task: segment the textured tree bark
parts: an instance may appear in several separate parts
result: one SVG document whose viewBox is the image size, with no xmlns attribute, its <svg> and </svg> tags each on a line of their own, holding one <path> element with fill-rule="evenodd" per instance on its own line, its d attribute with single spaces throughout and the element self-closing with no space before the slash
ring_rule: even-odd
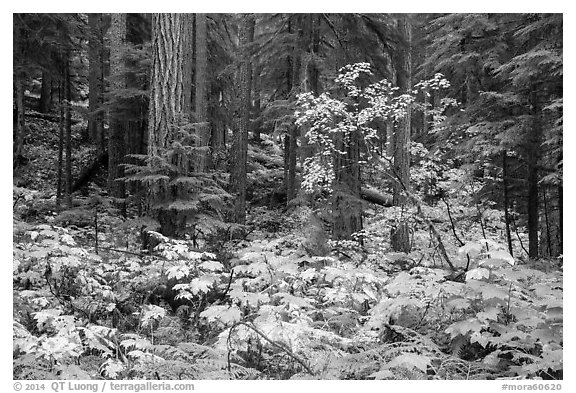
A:
<svg viewBox="0 0 576 393">
<path fill-rule="evenodd" d="M 183 82 L 183 42 L 181 34 L 183 20 L 181 14 L 154 14 L 152 18 L 153 39 L 152 46 L 153 50 L 152 59 L 153 63 L 152 68 L 149 111 L 148 155 L 158 155 L 160 150 L 167 147 L 174 140 L 174 128 L 178 121 L 184 105 Z"/>
<path fill-rule="evenodd" d="M 16 71 L 14 77 L 14 82 L 16 95 L 15 99 L 16 103 L 16 109 L 14 123 L 14 130 L 13 161 L 13 168 L 16 169 L 19 161 L 18 158 L 22 154 L 24 146 L 25 130 L 26 130 L 25 121 L 24 94 L 23 75 L 20 71 Z"/>
<path fill-rule="evenodd" d="M 110 110 L 110 123 L 108 143 L 108 187 L 109 195 L 115 198 L 125 198 L 125 183 L 116 179 L 123 177 L 124 173 L 123 167 L 125 152 L 125 134 L 127 130 L 126 123 L 122 118 L 122 114 L 118 109 L 121 105 L 122 99 L 117 97 L 117 100 Z M 111 15 L 110 42 L 110 69 L 111 81 L 110 85 L 112 93 L 126 88 L 125 75 L 125 65 L 122 56 L 126 38 L 126 14 L 120 14 L 116 13 Z"/>
<path fill-rule="evenodd" d="M 206 14 L 197 13 L 196 17 L 196 75 L 195 80 L 196 84 L 195 99 L 195 106 L 196 120 L 199 124 L 198 128 L 198 146 L 205 149 L 198 152 L 196 164 L 196 171 L 201 172 L 205 172 L 208 167 L 208 159 L 209 155 L 207 151 L 209 144 L 210 131 L 208 122 L 207 111 L 207 92 L 208 86 L 207 63 L 208 58 L 207 47 L 207 18 Z"/>
<path fill-rule="evenodd" d="M 24 141 L 26 129 L 25 124 L 24 90 L 24 81 L 25 75 L 18 61 L 18 58 L 24 58 L 24 48 L 20 45 L 21 35 L 21 29 L 15 26 L 13 36 L 14 53 L 18 55 L 13 57 L 13 66 L 14 70 L 13 77 L 14 81 L 15 103 L 13 125 L 13 169 L 17 168 L 19 162 L 18 158 L 22 153 L 24 146 Z M 16 18 L 16 14 L 14 14 L 14 18 Z"/>
<path fill-rule="evenodd" d="M 184 63 L 183 49 L 184 45 L 183 32 L 188 30 L 184 27 L 186 19 L 182 14 L 153 14 L 152 19 L 152 72 L 149 109 L 148 140 L 148 156 L 164 156 L 165 149 L 169 147 L 176 138 L 176 129 L 181 125 L 182 117 L 185 112 L 184 75 L 185 61 Z M 161 227 L 160 231 L 167 236 L 178 236 L 185 228 L 187 216 L 184 212 L 158 206 L 156 214 Z M 170 190 L 165 185 L 153 196 L 156 201 L 167 202 L 173 199 L 175 190 Z"/>
<path fill-rule="evenodd" d="M 234 155 L 234 164 L 231 169 L 231 191 L 235 195 L 234 210 L 234 222 L 244 225 L 246 217 L 247 158 L 248 134 L 250 116 L 251 96 L 250 92 L 251 84 L 251 68 L 249 46 L 253 37 L 253 33 L 255 21 L 253 14 L 243 14 L 239 34 L 239 43 L 241 54 L 241 59 L 239 80 L 240 88 L 240 100 L 239 104 L 240 110 L 239 129 L 236 134 L 232 151 Z"/>
<path fill-rule="evenodd" d="M 405 116 L 399 123 L 394 140 L 394 172 L 403 186 L 398 183 L 394 183 L 393 198 L 395 206 L 405 206 L 407 199 L 404 190 L 410 190 L 410 165 L 409 148 L 411 128 L 411 108 L 407 107 Z M 408 15 L 405 14 L 398 23 L 401 33 L 409 44 L 409 48 L 402 54 L 400 64 L 400 72 L 397 73 L 398 86 L 401 92 L 407 92 L 411 89 L 412 81 L 411 26 Z M 409 231 L 406 223 L 400 223 L 398 227 L 392 229 L 391 245 L 395 251 L 410 252 L 410 242 Z"/>
<path fill-rule="evenodd" d="M 89 105 L 88 128 L 88 135 L 91 140 L 95 142 L 100 152 L 105 150 L 104 141 L 104 132 L 103 128 L 104 116 L 101 108 L 104 101 L 104 68 L 103 25 L 101 13 L 91 13 L 87 15 L 90 32 L 88 47 L 89 71 L 88 80 L 89 78 Z"/>
<path fill-rule="evenodd" d="M 410 142 L 411 120 L 411 110 L 409 106 L 406 111 L 406 115 L 400 120 L 396 131 L 394 149 L 394 167 L 396 174 L 404 185 L 406 189 L 410 189 L 410 178 L 409 167 L 410 163 L 408 147 Z M 412 82 L 411 52 L 411 48 L 408 48 L 402 55 L 400 64 L 401 70 L 397 75 L 397 82 L 401 92 L 406 92 L 410 90 Z M 411 27 L 407 16 L 405 14 L 399 22 L 399 27 L 410 46 L 411 44 Z M 395 205 L 399 206 L 405 203 L 406 197 L 403 193 L 403 187 L 395 183 L 393 198 Z"/>
<path fill-rule="evenodd" d="M 194 82 L 193 78 L 194 42 L 194 14 L 182 14 L 182 18 L 184 19 L 182 28 L 183 50 L 183 101 L 184 99 L 183 107 L 187 116 L 190 116 L 194 110 L 192 97 L 192 93 Z"/>
</svg>

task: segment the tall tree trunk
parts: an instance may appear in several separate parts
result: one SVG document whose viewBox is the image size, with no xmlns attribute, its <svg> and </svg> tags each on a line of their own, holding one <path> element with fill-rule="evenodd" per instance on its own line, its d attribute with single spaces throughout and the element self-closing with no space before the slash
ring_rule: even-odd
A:
<svg viewBox="0 0 576 393">
<path fill-rule="evenodd" d="M 42 79 L 40 95 L 38 111 L 41 113 L 50 113 L 52 106 L 52 78 L 50 70 L 42 70 Z"/>
<path fill-rule="evenodd" d="M 228 155 L 226 151 L 227 133 L 227 126 L 226 121 L 220 113 L 227 111 L 224 100 L 224 93 L 221 89 L 214 93 L 217 103 L 214 109 L 216 114 L 210 117 L 213 121 L 211 132 L 211 141 L 210 141 L 212 157 L 212 164 L 214 169 L 226 171 L 228 166 L 227 161 Z"/>
<path fill-rule="evenodd" d="M 122 107 L 122 99 L 118 97 L 109 114 L 110 122 L 108 145 L 108 185 L 109 195 L 115 198 L 125 198 L 125 185 L 123 181 L 115 180 L 124 176 L 124 171 L 122 165 L 124 163 L 126 123 L 122 118 L 122 113 L 118 108 Z M 110 85 L 112 93 L 126 88 L 125 77 L 125 66 L 123 56 L 126 37 L 126 14 L 120 14 L 116 13 L 111 15 L 110 42 L 110 67 L 111 81 Z"/>
<path fill-rule="evenodd" d="M 63 82 L 61 79 L 58 83 L 58 99 L 59 121 L 59 128 L 58 151 L 57 176 L 57 205 L 60 206 L 61 205 L 63 190 L 63 169 L 64 163 L 63 159 L 64 141 L 65 128 L 64 123 L 65 122 L 64 117 L 63 86 Z"/>
<path fill-rule="evenodd" d="M 147 153 L 147 128 L 148 124 L 147 119 L 148 105 L 147 101 L 138 96 L 134 96 L 126 99 L 127 117 L 125 121 L 125 162 L 129 164 L 137 165 L 141 164 L 141 160 L 129 156 L 133 154 L 144 155 Z M 126 14 L 126 42 L 135 47 L 140 47 L 146 42 L 150 42 L 151 38 L 148 34 L 142 34 L 141 27 L 144 22 L 142 18 L 150 18 L 149 14 L 144 17 L 138 14 Z M 147 90 L 149 82 L 146 74 L 142 74 L 131 72 L 126 73 L 126 86 L 128 89 Z M 129 182 L 124 185 L 133 194 L 139 194 L 143 189 L 142 185 L 136 182 Z M 130 70 L 139 68 L 138 60 L 129 57 L 125 59 L 126 70 Z"/>
<path fill-rule="evenodd" d="M 563 187 L 561 183 L 559 186 L 558 184 L 558 198 L 559 220 L 558 231 L 559 243 L 559 252 L 563 254 Z"/>
<path fill-rule="evenodd" d="M 552 250 L 552 238 L 550 218 L 549 210 L 550 206 L 549 207 L 547 188 L 546 186 L 542 187 L 543 201 L 543 209 L 545 233 L 541 237 L 541 241 L 542 245 L 540 248 L 541 252 L 547 257 L 551 257 L 553 253 Z M 545 250 L 545 253 L 542 251 Z"/>
<path fill-rule="evenodd" d="M 311 36 L 306 40 L 309 44 L 307 50 L 308 52 L 306 56 L 310 58 L 307 68 L 307 78 L 309 81 L 309 88 L 317 97 L 320 93 L 320 70 L 316 60 L 320 53 L 320 32 L 321 14 L 309 14 L 310 22 L 310 28 L 308 34 Z M 303 168 L 306 159 L 314 155 L 315 151 L 313 145 L 308 144 L 308 139 L 305 134 L 301 136 L 300 163 Z"/>
<path fill-rule="evenodd" d="M 195 99 L 195 106 L 196 120 L 199 124 L 198 128 L 198 146 L 205 149 L 199 151 L 196 166 L 196 171 L 203 172 L 207 170 L 209 153 L 206 150 L 209 145 L 209 140 L 210 132 L 207 115 L 207 94 L 208 84 L 207 65 L 208 61 L 207 44 L 207 18 L 206 14 L 199 13 L 195 15 L 196 23 L 196 67 L 195 69 L 196 73 L 195 80 L 196 84 Z"/>
<path fill-rule="evenodd" d="M 72 150 L 71 125 L 71 105 L 72 101 L 71 86 L 70 56 L 70 52 L 66 50 L 64 64 L 64 80 L 65 102 L 64 106 L 65 130 L 65 149 L 66 153 L 65 164 L 66 168 L 65 173 L 65 195 L 66 203 L 70 208 L 72 205 Z"/>
<path fill-rule="evenodd" d="M 259 143 L 261 142 L 262 123 L 263 123 L 262 119 L 260 118 L 262 109 L 261 106 L 261 79 L 260 75 L 262 71 L 262 65 L 258 63 L 258 66 L 254 67 L 253 76 L 252 75 L 253 95 L 252 118 L 254 119 L 253 132 L 253 138 L 254 142 Z"/>
<path fill-rule="evenodd" d="M 511 234 L 510 223 L 510 215 L 509 208 L 510 204 L 509 199 L 508 174 L 507 157 L 507 152 L 505 149 L 502 153 L 502 165 L 503 171 L 502 175 L 503 179 L 503 185 L 504 207 L 505 219 L 506 235 L 509 252 L 512 257 L 513 255 L 513 250 Z"/>
<path fill-rule="evenodd" d="M 240 87 L 240 100 L 239 104 L 240 110 L 239 128 L 236 134 L 232 150 L 234 157 L 234 165 L 232 166 L 231 181 L 231 192 L 235 195 L 234 212 L 234 222 L 244 225 L 246 217 L 246 192 L 247 174 L 246 170 L 247 162 L 248 132 L 250 117 L 251 96 L 250 92 L 251 68 L 251 60 L 249 48 L 253 35 L 255 20 L 253 14 L 243 14 L 239 34 L 239 42 L 241 58 L 239 81 Z"/>
<path fill-rule="evenodd" d="M 407 198 L 403 191 L 404 189 L 410 190 L 410 165 L 409 148 L 411 128 L 411 107 L 406 108 L 406 114 L 400 122 L 396 131 L 394 155 L 394 171 L 398 181 L 394 183 L 393 200 L 395 206 L 403 206 L 407 203 Z M 397 74 L 398 86 L 401 92 L 409 92 L 412 84 L 411 25 L 408 15 L 405 14 L 398 23 L 400 32 L 405 38 L 408 43 L 409 47 L 402 53 L 400 65 L 400 72 Z M 398 227 L 393 229 L 391 246 L 395 251 L 410 252 L 410 244 L 409 229 L 406 223 L 401 223 Z"/>
<path fill-rule="evenodd" d="M 285 190 L 287 196 L 289 193 L 289 166 L 290 144 L 290 138 L 288 132 L 284 134 L 283 145 L 283 186 Z M 283 81 L 283 96 L 286 100 L 290 100 L 290 95 L 293 83 L 292 81 L 293 77 L 293 56 L 286 56 L 286 68 L 285 77 Z M 293 31 L 293 23 L 292 18 L 288 15 L 287 26 L 287 30 L 290 35 Z"/>
<path fill-rule="evenodd" d="M 361 132 L 357 129 L 351 132 L 342 132 L 338 134 L 335 140 L 336 152 L 334 152 L 334 188 L 330 200 L 332 227 L 332 237 L 339 240 L 350 240 L 353 234 L 361 230 L 363 226 L 363 212 L 361 198 L 361 181 L 360 148 Z M 343 45 L 340 60 L 342 65 L 348 64 L 355 53 L 355 48 L 348 45 L 351 32 L 343 25 Z"/>
<path fill-rule="evenodd" d="M 395 145 L 395 140 L 394 125 L 393 121 L 387 119 L 386 124 L 386 152 L 385 152 L 388 157 L 394 157 Z"/>
<path fill-rule="evenodd" d="M 321 24 L 322 14 L 311 14 L 312 22 L 311 35 L 311 42 L 310 51 L 312 60 L 311 61 L 309 69 L 310 89 L 315 95 L 319 95 L 321 90 L 320 83 L 320 69 L 317 63 L 317 59 L 320 55 L 320 38 Z"/>
<path fill-rule="evenodd" d="M 394 121 L 391 119 L 385 119 L 385 136 L 386 138 L 385 149 L 383 149 L 382 154 L 392 158 L 394 157 L 395 147 L 395 138 Z M 388 76 L 388 78 L 393 85 L 397 85 L 397 75 L 396 68 L 398 65 L 394 63 L 393 59 L 391 55 L 387 54 L 386 57 L 389 64 L 386 71 Z"/>
<path fill-rule="evenodd" d="M 193 91 L 194 81 L 193 77 L 194 65 L 194 47 L 195 43 L 194 38 L 194 28 L 195 18 L 194 14 L 182 14 L 182 16 L 185 20 L 183 26 L 182 38 L 183 40 L 183 54 L 184 58 L 183 83 L 184 87 L 183 92 L 184 107 L 185 113 L 189 116 L 193 113 L 194 109 L 193 96 Z"/>
<path fill-rule="evenodd" d="M 530 95 L 530 104 L 532 108 L 532 123 L 530 127 L 527 131 L 529 133 L 527 151 L 527 167 L 528 193 L 527 197 L 528 203 L 528 219 L 529 257 L 536 260 L 539 256 L 539 200 L 538 170 L 540 143 L 542 128 L 540 116 L 540 112 L 537 94 L 535 89 Z"/>
<path fill-rule="evenodd" d="M 183 81 L 183 64 L 181 31 L 183 22 L 181 14 L 154 14 L 152 18 L 153 40 L 152 46 L 153 50 L 152 59 L 153 60 L 151 82 L 149 112 L 148 155 L 158 155 L 159 151 L 169 146 L 174 138 L 174 127 L 178 122 L 184 106 Z"/>
<path fill-rule="evenodd" d="M 297 139 L 298 129 L 294 123 L 288 127 L 285 143 L 285 166 L 287 204 L 296 196 Z M 289 74 L 290 82 L 290 97 L 292 100 L 299 91 L 301 71 L 301 49 L 298 44 L 303 38 L 302 19 L 304 16 L 298 14 L 296 27 L 298 32 L 298 41 L 290 58 L 289 66 L 291 69 Z M 289 24 L 289 32 L 293 26 Z"/>
<path fill-rule="evenodd" d="M 181 124 L 182 116 L 185 111 L 184 87 L 183 82 L 185 65 L 183 53 L 184 40 L 182 36 L 183 32 L 187 30 L 184 25 L 187 19 L 181 14 L 153 14 L 152 19 L 152 73 L 150 94 L 148 134 L 148 156 L 160 156 L 166 159 L 164 152 L 172 143 L 176 137 L 175 131 Z M 179 211 L 158 206 L 155 212 L 161 227 L 160 231 L 167 236 L 179 236 L 185 228 L 189 212 Z M 164 184 L 156 185 L 152 203 L 166 203 L 177 197 L 177 191 Z"/>
<path fill-rule="evenodd" d="M 363 226 L 362 217 L 361 186 L 360 155 L 360 131 L 356 130 L 347 135 L 341 135 L 337 141 L 336 146 L 338 151 L 344 151 L 345 154 L 336 153 L 335 158 L 335 186 L 332 198 L 332 234 L 335 239 L 342 240 L 349 240 L 353 234 L 361 230 Z"/>
<path fill-rule="evenodd" d="M 14 77 L 16 109 L 15 110 L 13 146 L 13 168 L 16 169 L 20 160 L 17 158 L 23 154 L 24 142 L 26 129 L 25 122 L 24 91 L 24 75 L 21 71 L 16 71 Z"/>
<path fill-rule="evenodd" d="M 25 57 L 25 51 L 21 44 L 22 34 L 21 28 L 16 25 L 16 14 L 14 14 L 14 19 L 13 42 L 14 48 L 13 67 L 14 91 L 15 95 L 14 99 L 13 128 L 13 169 L 16 169 L 20 161 L 18 158 L 23 152 L 26 128 L 25 124 L 24 89 L 24 84 L 25 74 L 21 63 Z"/>
<path fill-rule="evenodd" d="M 104 119 L 104 115 L 102 111 L 102 107 L 104 99 L 104 57 L 103 34 L 103 22 L 101 13 L 91 13 L 87 15 L 90 32 L 88 47 L 89 71 L 88 70 L 89 92 L 89 103 L 88 132 L 89 138 L 96 143 L 99 152 L 105 151 L 104 140 L 104 131 L 103 127 Z"/>
</svg>

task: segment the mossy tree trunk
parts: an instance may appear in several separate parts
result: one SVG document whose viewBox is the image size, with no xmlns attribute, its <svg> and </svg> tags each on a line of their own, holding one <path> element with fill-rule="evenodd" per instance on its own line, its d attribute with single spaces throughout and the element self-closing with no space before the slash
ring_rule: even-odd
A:
<svg viewBox="0 0 576 393">
<path fill-rule="evenodd" d="M 405 115 L 398 124 L 394 139 L 394 171 L 396 179 L 393 192 L 393 201 L 395 206 L 406 206 L 407 199 L 404 190 L 410 190 L 410 163 L 409 148 L 411 129 L 411 110 L 409 106 Z M 397 82 L 401 92 L 409 92 L 412 84 L 411 25 L 408 15 L 404 14 L 398 22 L 398 27 L 409 46 L 401 54 L 399 64 L 397 75 Z M 409 252 L 411 247 L 410 242 L 409 229 L 406 222 L 401 222 L 397 227 L 392 229 L 391 240 L 391 246 L 396 251 Z"/>
<path fill-rule="evenodd" d="M 236 134 L 232 149 L 232 154 L 234 154 L 230 180 L 231 182 L 231 193 L 235 196 L 233 220 L 237 223 L 244 224 L 246 220 L 246 198 L 247 176 L 247 161 L 248 133 L 250 122 L 251 92 L 251 74 L 252 72 L 250 50 L 249 44 L 253 41 L 255 18 L 254 14 L 243 14 L 241 21 L 239 35 L 240 56 L 241 60 L 239 79 L 240 90 L 239 105 L 240 111 L 239 128 Z"/>
<path fill-rule="evenodd" d="M 108 144 L 108 185 L 109 195 L 115 198 L 125 198 L 125 185 L 123 181 L 116 180 L 124 176 L 123 166 L 125 153 L 125 135 L 127 131 L 127 125 L 126 121 L 122 119 L 123 114 L 121 110 L 124 100 L 121 98 L 117 98 L 111 108 L 109 117 L 110 121 Z M 110 66 L 111 81 L 110 85 L 112 93 L 116 93 L 126 88 L 125 75 L 125 65 L 123 57 L 126 36 L 126 14 L 120 14 L 114 13 L 111 17 L 110 39 L 111 43 Z"/>
<path fill-rule="evenodd" d="M 88 70 L 89 95 L 88 136 L 96 145 L 100 152 L 105 151 L 104 140 L 104 131 L 103 127 L 104 121 L 104 115 L 102 108 L 104 97 L 104 55 L 103 32 L 103 22 L 101 13 L 91 13 L 87 15 L 90 32 L 88 43 L 88 49 L 89 71 Z"/>
<path fill-rule="evenodd" d="M 198 134 L 198 146 L 203 149 L 198 151 L 195 170 L 198 172 L 204 172 L 208 169 L 209 163 L 209 155 L 208 151 L 210 135 L 210 128 L 208 122 L 208 107 L 207 103 L 208 81 L 208 52 L 207 47 L 208 43 L 207 28 L 207 15 L 199 13 L 195 15 L 195 45 L 196 49 L 195 70 L 195 106 L 196 122 L 200 124 L 197 126 Z"/>
</svg>

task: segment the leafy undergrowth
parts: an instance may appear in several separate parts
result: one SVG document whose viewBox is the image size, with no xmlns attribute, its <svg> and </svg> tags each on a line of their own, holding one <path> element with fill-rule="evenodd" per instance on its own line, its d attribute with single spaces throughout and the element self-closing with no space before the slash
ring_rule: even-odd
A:
<svg viewBox="0 0 576 393">
<path fill-rule="evenodd" d="M 497 242 L 469 241 L 453 255 L 462 262 L 470 258 L 469 270 L 457 276 L 423 258 L 417 263 L 406 254 L 368 253 L 355 243 L 328 243 L 332 251 L 323 257 L 311 254 L 312 229 L 306 223 L 309 212 L 301 207 L 285 218 L 265 208 L 254 209 L 253 230 L 244 240 L 230 241 L 213 253 L 197 250 L 191 241 L 170 239 L 154 232 L 149 233 L 157 245 L 151 251 L 139 249 L 137 226 L 105 211 L 100 213 L 97 233 L 91 225 L 94 218 L 89 207 L 55 215 L 47 206 L 32 225 L 18 219 L 23 210 L 42 205 L 37 193 L 18 188 L 14 224 L 14 378 L 21 379 L 430 379 L 562 378 L 562 311 L 562 273 L 546 273 L 517 263 Z"/>
</svg>

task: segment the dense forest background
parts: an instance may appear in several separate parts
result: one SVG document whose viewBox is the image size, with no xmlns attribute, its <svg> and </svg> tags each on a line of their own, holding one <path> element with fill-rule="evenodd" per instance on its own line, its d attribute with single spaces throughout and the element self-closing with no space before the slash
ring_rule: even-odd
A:
<svg viewBox="0 0 576 393">
<path fill-rule="evenodd" d="M 13 14 L 13 98 L 14 378 L 21 379 L 271 379 L 305 378 L 338 379 L 427 379 L 562 378 L 563 129 L 563 16 L 559 14 Z"/>
</svg>

